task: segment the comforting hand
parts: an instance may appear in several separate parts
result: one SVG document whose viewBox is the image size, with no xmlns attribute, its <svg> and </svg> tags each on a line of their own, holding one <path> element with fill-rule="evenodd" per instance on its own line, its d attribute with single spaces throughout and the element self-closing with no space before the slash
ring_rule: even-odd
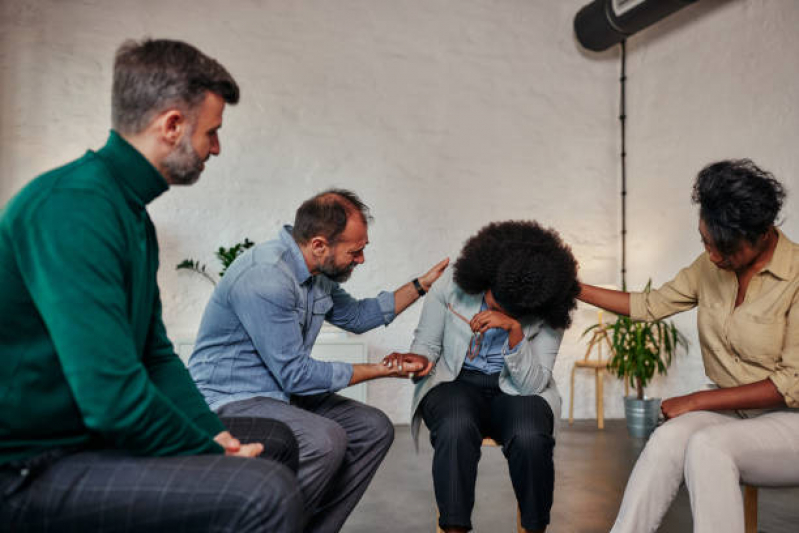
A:
<svg viewBox="0 0 799 533">
<path fill-rule="evenodd" d="M 440 277 L 449 264 L 449 258 L 446 258 L 435 265 L 426 273 L 418 278 L 420 284 L 425 291 L 429 291 L 434 282 Z"/>
<path fill-rule="evenodd" d="M 433 362 L 421 355 L 410 353 L 400 353 L 394 352 L 383 359 L 382 363 L 388 370 L 388 375 L 394 375 L 400 377 L 420 378 L 425 376 L 429 373 L 433 366 Z"/>
<path fill-rule="evenodd" d="M 696 398 L 695 394 L 688 394 L 688 395 L 671 398 L 664 400 L 661 404 L 661 410 L 665 418 L 668 419 L 674 418 L 692 411 L 697 410 L 695 403 Z"/>
<path fill-rule="evenodd" d="M 486 310 L 474 315 L 470 322 L 471 329 L 475 332 L 485 333 L 488 329 L 497 328 L 510 332 L 521 327 L 519 322 L 515 319 L 499 311 L 493 310 Z"/>
<path fill-rule="evenodd" d="M 225 449 L 225 455 L 229 456 L 252 457 L 256 457 L 263 452 L 263 446 L 261 443 L 241 444 L 239 440 L 234 438 L 227 430 L 216 435 L 214 439 L 217 443 Z"/>
</svg>

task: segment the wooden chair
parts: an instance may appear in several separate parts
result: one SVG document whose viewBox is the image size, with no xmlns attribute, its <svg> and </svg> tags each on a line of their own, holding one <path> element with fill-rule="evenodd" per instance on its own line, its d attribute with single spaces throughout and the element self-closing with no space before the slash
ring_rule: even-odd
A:
<svg viewBox="0 0 799 533">
<path fill-rule="evenodd" d="M 484 438 L 481 446 L 496 447 L 500 446 L 495 440 L 491 438 Z M 521 524 L 521 517 L 520 510 L 517 504 L 517 533 L 524 533 L 525 531 Z M 440 515 L 437 509 L 436 528 L 436 533 L 444 533 L 442 529 L 438 526 L 438 519 Z"/>
<path fill-rule="evenodd" d="M 748 485 L 743 485 L 744 493 L 744 509 L 745 533 L 757 533 L 758 505 L 758 488 Z"/>
<path fill-rule="evenodd" d="M 597 427 L 604 430 L 603 383 L 604 373 L 610 360 L 603 357 L 603 344 L 607 347 L 608 355 L 612 354 L 613 350 L 608 327 L 602 321 L 602 317 L 600 313 L 598 326 L 593 330 L 593 334 L 589 342 L 584 358 L 574 362 L 571 374 L 571 382 L 569 416 L 569 425 L 573 424 L 574 391 L 575 373 L 578 368 L 594 369 L 595 374 Z M 594 347 L 598 353 L 596 358 L 591 358 Z M 628 393 L 628 383 L 624 379 L 626 396 Z"/>
</svg>

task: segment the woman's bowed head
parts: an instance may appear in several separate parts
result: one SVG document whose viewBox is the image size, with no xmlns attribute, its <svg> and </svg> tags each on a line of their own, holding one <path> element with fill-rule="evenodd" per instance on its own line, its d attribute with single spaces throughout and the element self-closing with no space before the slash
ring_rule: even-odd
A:
<svg viewBox="0 0 799 533">
<path fill-rule="evenodd" d="M 510 345 L 514 346 L 521 341 L 523 334 L 519 319 L 523 317 L 538 317 L 553 329 L 565 329 L 571 325 L 571 312 L 576 306 L 576 298 L 580 291 L 577 275 L 578 266 L 569 248 L 554 229 L 543 227 L 535 221 L 505 221 L 488 224 L 467 240 L 453 268 L 454 282 L 467 294 L 483 294 L 488 308 L 467 320 L 473 332 L 480 335 L 493 328 L 500 328 L 508 332 Z M 411 377 L 421 378 L 428 375 L 434 364 L 413 354 L 392 353 L 383 360 L 384 364 L 391 367 L 395 365 L 412 373 Z"/>
</svg>

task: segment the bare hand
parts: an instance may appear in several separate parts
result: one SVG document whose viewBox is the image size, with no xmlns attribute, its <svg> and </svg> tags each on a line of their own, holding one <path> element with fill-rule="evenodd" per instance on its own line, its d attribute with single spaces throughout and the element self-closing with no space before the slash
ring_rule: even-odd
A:
<svg viewBox="0 0 799 533">
<path fill-rule="evenodd" d="M 214 439 L 219 445 L 223 447 L 227 456 L 252 457 L 256 457 L 263 452 L 263 446 L 261 443 L 241 444 L 239 440 L 233 437 L 227 430 L 216 435 Z"/>
<path fill-rule="evenodd" d="M 383 359 L 382 364 L 389 369 L 389 375 L 394 375 L 400 377 L 420 378 L 425 376 L 429 373 L 433 366 L 433 362 L 428 360 L 425 356 L 411 353 L 400 353 L 394 352 Z"/>
<path fill-rule="evenodd" d="M 695 394 L 688 394 L 688 395 L 671 398 L 664 400 L 661 404 L 661 410 L 665 418 L 668 420 L 695 410 L 697 409 L 695 400 L 696 400 Z"/>
<path fill-rule="evenodd" d="M 481 312 L 474 315 L 470 322 L 471 329 L 475 332 L 485 333 L 488 329 L 497 328 L 502 329 L 509 332 L 513 329 L 521 327 L 519 322 L 513 318 L 499 311 L 489 309 Z"/>
<path fill-rule="evenodd" d="M 449 264 L 449 258 L 446 258 L 435 265 L 426 273 L 418 278 L 420 284 L 425 291 L 429 291 L 434 282 L 440 277 Z"/>
</svg>

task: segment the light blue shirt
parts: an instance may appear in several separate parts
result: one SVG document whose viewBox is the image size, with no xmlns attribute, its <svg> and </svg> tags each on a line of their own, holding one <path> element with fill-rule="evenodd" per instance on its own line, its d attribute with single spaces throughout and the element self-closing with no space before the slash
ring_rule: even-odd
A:
<svg viewBox="0 0 799 533">
<path fill-rule="evenodd" d="M 285 226 L 278 238 L 253 247 L 235 260 L 217 286 L 205 310 L 194 351 L 189 361 L 189 371 L 211 408 L 218 409 L 228 403 L 258 396 L 264 396 L 288 402 L 291 395 L 309 395 L 340 390 L 349 384 L 353 372 L 352 365 L 347 363 L 318 361 L 310 357 L 311 349 L 325 320 L 347 331 L 361 333 L 391 322 L 395 318 L 393 293 L 383 291 L 375 298 L 357 300 L 324 275 L 311 276 L 300 250 L 291 235 L 292 227 Z"/>
<path fill-rule="evenodd" d="M 508 341 L 508 332 L 503 329 L 497 328 L 491 328 L 484 333 L 480 342 L 478 354 L 472 359 L 468 359 L 468 349 L 464 361 L 463 368 L 468 370 L 479 371 L 486 374 L 492 374 L 499 373 L 503 368 L 506 354 L 515 352 L 519 345 L 512 349 L 502 351 Z M 488 306 L 483 296 L 480 312 L 488 310 Z"/>
</svg>

